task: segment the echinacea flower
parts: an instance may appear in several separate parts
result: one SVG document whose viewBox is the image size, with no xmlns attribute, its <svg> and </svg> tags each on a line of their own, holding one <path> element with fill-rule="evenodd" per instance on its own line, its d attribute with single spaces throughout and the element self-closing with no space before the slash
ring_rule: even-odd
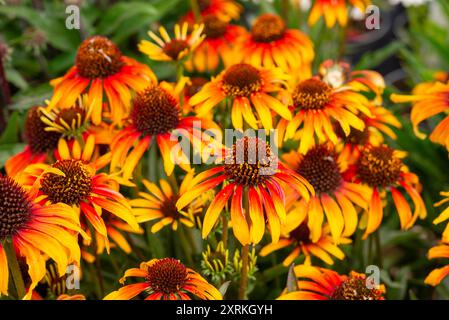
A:
<svg viewBox="0 0 449 320">
<path fill-rule="evenodd" d="M 429 285 L 436 286 L 447 276 L 449 275 L 449 265 L 432 270 L 426 278 L 424 282 Z M 443 242 L 438 245 L 431 248 L 428 253 L 428 259 L 449 259 L 449 243 Z"/>
<path fill-rule="evenodd" d="M 385 289 L 384 285 L 377 284 L 367 278 L 366 274 L 362 274 L 352 271 L 348 276 L 339 274 L 333 270 L 303 265 L 294 267 L 295 275 L 301 279 L 297 281 L 298 290 L 296 291 L 285 293 L 278 298 L 281 300 L 384 300 L 383 294 L 385 293 Z"/>
<path fill-rule="evenodd" d="M 34 106 L 28 112 L 25 120 L 24 131 L 25 141 L 27 143 L 23 151 L 13 156 L 6 161 L 5 168 L 7 174 L 11 177 L 15 177 L 23 171 L 28 165 L 41 162 L 45 160 L 49 154 L 53 153 L 57 147 L 59 139 L 63 136 L 60 132 L 50 131 L 46 130 L 47 125 L 41 118 L 43 114 L 39 106 Z"/>
<path fill-rule="evenodd" d="M 28 271 L 31 281 L 26 297 L 31 297 L 31 293 L 38 283 L 45 277 L 46 271 L 45 263 L 50 258 L 56 262 L 59 275 L 65 274 L 67 266 L 71 263 L 79 264 L 80 256 L 80 249 L 77 242 L 78 234 L 81 230 L 78 217 L 71 207 L 61 203 L 41 205 L 39 197 L 35 194 L 27 191 L 10 177 L 1 175 L 0 176 L 0 232 L 0 295 L 8 295 L 9 272 L 8 265 L 13 262 L 8 260 L 15 256 L 24 258 L 28 267 Z"/>
<path fill-rule="evenodd" d="M 95 125 L 100 124 L 102 120 L 103 106 L 103 97 L 105 92 L 109 105 L 110 113 L 113 117 L 114 122 L 118 123 L 126 116 L 129 111 L 132 92 L 142 90 L 150 82 L 155 82 L 155 76 L 149 67 L 123 55 L 115 44 L 107 38 L 102 36 L 92 36 L 83 41 L 78 49 L 76 57 L 75 64 L 63 77 L 52 80 L 51 83 L 54 87 L 54 92 L 48 107 L 51 109 L 57 106 L 61 107 L 63 105 L 67 107 L 72 106 L 80 94 L 82 94 L 88 87 L 89 104 L 92 104 L 92 120 Z"/>
<path fill-rule="evenodd" d="M 371 116 L 368 99 L 358 92 L 347 86 L 337 88 L 333 88 L 323 81 L 316 77 L 299 82 L 295 87 L 291 93 L 291 103 L 290 110 L 294 113 L 291 122 L 281 118 L 277 126 L 279 133 L 279 138 L 286 140 L 294 137 L 299 127 L 302 127 L 302 131 L 299 148 L 299 152 L 303 153 L 316 143 L 315 137 L 322 143 L 329 140 L 334 144 L 338 143 L 338 138 L 334 130 L 333 122 L 338 122 L 346 136 L 350 134 L 352 127 L 362 132 L 365 127 L 365 123 L 359 118 L 358 114 L 363 114 L 367 116 Z"/>
<path fill-rule="evenodd" d="M 118 290 L 111 293 L 104 298 L 106 300 L 129 300 L 140 294 L 146 293 L 146 300 L 191 300 L 192 295 L 204 300 L 223 300 L 220 292 L 213 286 L 206 281 L 203 277 L 193 270 L 183 265 L 180 261 L 173 258 L 164 258 L 162 259 L 154 259 L 147 262 L 142 262 L 139 268 L 128 269 L 120 280 L 123 285 L 128 277 L 134 277 L 143 278 L 141 282 L 124 286 Z"/>
<path fill-rule="evenodd" d="M 334 243 L 328 224 L 323 227 L 320 238 L 314 243 L 310 237 L 310 231 L 306 221 L 300 222 L 299 226 L 297 222 L 304 213 L 299 210 L 303 208 L 296 208 L 287 213 L 287 217 L 286 221 L 281 227 L 281 239 L 276 243 L 272 243 L 265 246 L 260 250 L 259 255 L 263 257 L 284 248 L 289 248 L 290 252 L 287 257 L 283 260 L 282 264 L 287 267 L 291 265 L 299 256 L 304 255 L 305 259 L 304 264 L 311 265 L 311 258 L 315 257 L 327 264 L 334 265 L 333 257 L 342 260 L 345 256 L 344 252 Z M 339 244 L 347 244 L 352 243 L 350 239 L 342 236 L 339 240 Z"/>
<path fill-rule="evenodd" d="M 357 8 L 361 12 L 365 12 L 367 6 L 371 4 L 371 0 L 316 0 L 310 12 L 308 21 L 309 25 L 313 25 L 323 16 L 326 23 L 327 28 L 332 28 L 337 21 L 340 26 L 346 26 L 348 19 L 349 12 L 348 5 Z"/>
<path fill-rule="evenodd" d="M 356 181 L 369 186 L 373 190 L 366 215 L 367 220 L 366 225 L 366 229 L 363 238 L 367 238 L 367 236 L 378 229 L 383 219 L 383 207 L 382 198 L 388 193 L 390 193 L 398 213 L 400 221 L 401 229 L 406 230 L 413 226 L 418 217 L 422 219 L 426 217 L 427 213 L 425 205 L 417 189 L 419 185 L 419 179 L 415 174 L 408 172 L 407 168 L 402 161 L 403 154 L 385 145 L 376 146 L 368 145 L 361 150 L 361 154 L 352 171 Z M 411 199 L 414 205 L 414 212 L 412 212 L 409 204 L 399 188 L 404 189 Z"/>
<path fill-rule="evenodd" d="M 123 220 L 135 230 L 140 229 L 131 211 L 131 207 L 124 196 L 116 191 L 117 180 L 114 176 L 103 173 L 96 173 L 110 162 L 110 154 L 96 157 L 94 154 L 95 140 L 93 136 L 89 136 L 84 143 L 83 149 L 77 139 L 72 141 L 68 144 L 63 138 L 59 141 L 57 157 L 57 161 L 50 165 L 42 163 L 28 166 L 19 179 L 24 185 L 38 194 L 40 201 L 52 203 L 64 203 L 74 208 L 77 212 L 82 214 L 82 219 L 86 219 L 106 242 L 106 248 L 109 253 L 108 231 L 102 217 L 103 209 Z"/>
<path fill-rule="evenodd" d="M 191 34 L 188 34 L 188 23 L 184 22 L 182 25 L 176 24 L 174 30 L 175 35 L 172 39 L 162 25 L 159 29 L 159 31 L 161 38 L 151 31 L 147 33 L 155 43 L 145 40 L 141 41 L 138 46 L 139 50 L 145 54 L 151 59 L 157 61 L 181 61 L 194 51 L 198 47 L 205 37 L 202 33 L 205 25 L 194 25 Z"/>
<path fill-rule="evenodd" d="M 445 146 L 448 151 L 449 149 L 449 115 L 446 114 L 449 110 L 449 83 L 436 82 L 431 84 L 419 85 L 416 87 L 411 95 L 405 95 L 391 94 L 391 100 L 396 103 L 411 102 L 413 105 L 411 113 L 411 120 L 415 134 L 420 138 L 423 139 L 427 136 L 419 130 L 419 126 L 424 120 L 442 113 L 444 118 L 433 130 L 430 136 L 431 141 Z"/>
<path fill-rule="evenodd" d="M 263 14 L 255 20 L 249 33 L 242 35 L 235 50 L 235 54 L 242 58 L 243 62 L 254 65 L 256 67 L 262 67 L 269 68 L 278 67 L 287 72 L 294 70 L 309 70 L 314 57 L 314 51 L 312 42 L 307 35 L 296 29 L 288 29 L 284 21 L 279 16 L 272 14 Z"/>
<path fill-rule="evenodd" d="M 271 111 L 273 111 L 285 119 L 285 121 L 291 120 L 291 114 L 288 108 L 280 101 L 270 94 L 280 90 L 280 84 L 285 82 L 287 75 L 279 69 L 265 69 L 257 68 L 248 64 L 243 63 L 241 64 L 235 64 L 226 69 L 210 82 L 203 86 L 201 90 L 188 101 L 193 106 L 199 105 L 196 109 L 197 114 L 201 117 L 209 113 L 216 106 L 225 99 L 229 99 L 232 105 L 231 114 L 232 123 L 235 129 L 243 129 L 243 120 L 253 129 L 259 128 L 259 124 L 267 130 L 273 129 Z M 258 120 L 254 115 L 252 107 L 256 109 L 258 116 Z"/>
<path fill-rule="evenodd" d="M 112 154 L 111 165 L 111 171 L 121 166 L 121 171 L 125 180 L 130 179 L 136 166 L 152 142 L 157 144 L 164 162 L 164 167 L 167 177 L 171 175 L 176 164 L 186 171 L 190 171 L 190 161 L 183 148 L 177 153 L 172 152 L 178 143 L 178 139 L 173 135 L 180 134 L 194 145 L 206 138 L 206 134 L 200 129 L 214 129 L 217 134 L 220 130 L 218 126 L 211 121 L 192 116 L 184 117 L 181 114 L 179 99 L 179 94 L 182 89 L 179 85 L 174 88 L 168 83 L 163 82 L 157 85 L 150 85 L 145 90 L 138 92 L 133 101 L 133 105 L 129 120 L 124 129 L 120 131 L 111 143 Z M 132 147 L 132 151 L 126 156 Z"/>
<path fill-rule="evenodd" d="M 204 25 L 204 31 L 205 37 L 201 44 L 195 49 L 191 58 L 187 61 L 186 66 L 189 71 L 195 70 L 201 73 L 215 71 L 219 66 L 221 62 L 225 68 L 238 61 L 236 57 L 239 54 L 234 50 L 234 46 L 237 40 L 245 31 L 242 27 L 230 24 L 230 23 L 221 19 L 214 15 L 210 15 L 203 17 L 202 21 Z"/>
<path fill-rule="evenodd" d="M 315 194 L 308 203 L 303 199 L 299 200 L 296 211 L 302 213 L 297 223 L 302 223 L 307 217 L 307 226 L 310 233 L 310 238 L 313 243 L 318 242 L 322 236 L 324 218 L 325 216 L 333 239 L 337 245 L 340 241 L 342 236 L 345 237 L 351 236 L 355 231 L 357 226 L 358 220 L 356 205 L 362 208 L 367 208 L 369 198 L 371 194 L 371 189 L 360 184 L 347 181 L 343 178 L 344 173 L 341 167 L 345 165 L 342 163 L 343 159 L 339 158 L 332 145 L 328 144 L 323 144 L 312 147 L 303 155 L 296 151 L 284 154 L 282 158 L 288 167 L 306 179 L 314 188 Z"/>
<path fill-rule="evenodd" d="M 278 242 L 280 235 L 280 226 L 286 216 L 284 200 L 285 196 L 285 188 L 293 188 L 306 200 L 310 199 L 310 194 L 314 194 L 312 186 L 302 177 L 280 163 L 267 144 L 263 141 L 254 137 L 245 137 L 240 139 L 230 148 L 225 151 L 225 159 L 224 164 L 200 173 L 192 180 L 191 188 L 180 197 L 176 204 L 177 208 L 181 210 L 204 192 L 215 187 L 224 182 L 222 190 L 218 192 L 206 211 L 203 223 L 202 236 L 206 238 L 214 226 L 224 208 L 230 199 L 230 212 L 234 235 L 242 245 L 260 242 L 265 232 L 265 221 L 268 220 L 273 242 Z M 243 210 L 247 205 L 249 210 Z M 249 199 L 244 201 L 244 196 Z"/>
<path fill-rule="evenodd" d="M 220 20 L 227 21 L 234 20 L 238 20 L 240 16 L 242 10 L 242 6 L 234 0 L 198 0 L 198 3 L 201 16 L 205 16 L 212 15 L 217 16 Z M 190 11 L 180 20 L 188 22 L 190 24 L 195 23 L 195 17 L 193 11 Z"/>
<path fill-rule="evenodd" d="M 175 192 L 167 181 L 161 179 L 159 182 L 160 188 L 155 184 L 144 179 L 142 182 L 149 192 L 138 192 L 141 198 L 131 200 L 130 203 L 133 208 L 133 212 L 138 222 L 140 223 L 157 219 L 158 221 L 152 226 L 151 230 L 154 234 L 169 224 L 173 230 L 177 230 L 179 223 L 192 228 L 195 224 L 195 216 L 202 212 L 205 204 L 202 198 L 197 199 L 181 210 L 177 210 L 176 203 L 181 195 L 185 193 L 191 188 L 192 180 L 194 173 L 190 171 L 184 178 L 179 188 L 179 192 Z"/>
</svg>

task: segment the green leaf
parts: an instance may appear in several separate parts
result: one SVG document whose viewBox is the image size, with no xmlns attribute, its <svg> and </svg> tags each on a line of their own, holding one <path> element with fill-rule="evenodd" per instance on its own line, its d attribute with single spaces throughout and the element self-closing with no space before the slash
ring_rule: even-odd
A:
<svg viewBox="0 0 449 320">
<path fill-rule="evenodd" d="M 27 82 L 20 72 L 15 69 L 11 68 L 6 68 L 5 73 L 6 73 L 6 77 L 10 83 L 22 90 L 26 90 L 29 86 Z"/>
<path fill-rule="evenodd" d="M 380 49 L 373 52 L 369 52 L 363 55 L 360 60 L 355 67 L 356 70 L 370 69 L 379 65 L 389 57 L 397 53 L 400 49 L 404 47 L 404 44 L 400 42 L 393 42 Z"/>
<path fill-rule="evenodd" d="M 12 113 L 8 120 L 6 129 L 5 130 L 0 138 L 0 145 L 8 144 L 12 144 L 18 142 L 19 142 L 19 114 L 17 111 Z"/>
</svg>

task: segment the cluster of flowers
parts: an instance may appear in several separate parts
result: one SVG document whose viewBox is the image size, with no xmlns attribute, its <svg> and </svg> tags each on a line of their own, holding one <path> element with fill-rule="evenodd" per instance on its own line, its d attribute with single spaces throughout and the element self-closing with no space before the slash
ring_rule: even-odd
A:
<svg viewBox="0 0 449 320">
<path fill-rule="evenodd" d="M 313 256 L 328 265 L 345 256 L 339 245 L 349 243 L 357 228 L 364 229 L 364 240 L 376 231 L 382 223 L 384 207 L 388 198 L 393 198 L 402 230 L 410 229 L 418 218 L 426 218 L 426 209 L 420 194 L 419 178 L 407 169 L 402 160 L 407 155 L 386 145 L 385 136 L 395 139 L 393 128 L 401 126 L 393 114 L 382 106 L 384 82 L 380 74 L 370 70 L 354 71 L 346 63 L 329 61 L 321 63 L 318 74 L 312 74 L 313 44 L 303 32 L 288 28 L 280 17 L 269 13 L 257 17 L 249 31 L 231 23 L 239 18 L 241 7 L 231 0 L 200 1 L 201 17 L 189 12 L 175 28 L 172 36 L 161 26 L 158 35 L 149 31 L 150 41 L 142 40 L 138 49 L 153 60 L 174 62 L 179 70 L 176 83 L 159 81 L 149 67 L 123 55 L 113 42 L 102 36 L 88 37 L 79 47 L 74 65 L 63 77 L 53 80 L 54 94 L 46 106 L 36 106 L 29 110 L 25 123 L 26 149 L 6 162 L 6 176 L 0 176 L 0 294 L 8 295 L 9 272 L 18 261 L 27 264 L 26 298 L 35 297 L 34 289 L 45 276 L 47 259 L 53 259 L 61 276 L 68 265 L 94 261 L 97 255 L 117 246 L 127 253 L 132 250 L 124 233 L 144 233 L 140 224 L 156 220 L 151 229 L 154 234 L 166 226 L 200 228 L 204 239 L 219 226 L 223 237 L 217 249 L 226 259 L 211 260 L 211 248 L 203 254 L 205 266 L 212 271 L 225 271 L 228 263 L 227 228 L 231 228 L 236 239 L 245 248 L 260 243 L 269 230 L 272 241 L 258 252 L 262 257 L 284 247 L 292 250 L 282 263 L 287 267 L 301 254 L 306 261 L 293 269 L 298 278 L 296 291 L 284 292 L 280 298 L 293 299 L 383 299 L 384 286 L 367 289 L 365 275 L 352 272 L 348 277 L 327 269 L 312 266 Z M 151 260 L 125 272 L 121 284 L 129 277 L 141 277 L 141 282 L 124 286 L 108 295 L 105 299 L 131 299 L 142 293 L 146 299 L 222 299 L 221 293 L 198 273 L 173 258 Z M 207 130 L 222 130 L 232 127 L 236 129 L 277 129 L 276 146 L 282 151 L 279 159 L 268 143 L 256 137 L 242 137 L 232 146 L 223 146 L 224 154 L 212 167 L 197 173 L 183 151 L 173 154 L 176 142 L 170 138 L 174 131 L 181 130 L 194 148 L 211 142 Z M 397 101 L 416 101 L 411 118 L 416 127 L 426 117 L 448 109 L 449 84 L 438 83 L 418 88 L 412 97 L 392 97 Z M 156 182 L 142 178 L 143 157 L 149 149 L 150 156 L 161 157 L 166 178 Z M 449 116 L 435 130 L 430 139 L 449 146 Z M 276 170 L 266 175 L 261 171 L 270 164 L 263 160 L 249 161 L 249 152 L 255 145 L 267 160 L 277 162 Z M 442 240 L 447 242 L 431 250 L 431 257 L 449 257 L 449 233 L 447 228 Z M 449 271 L 447 267 L 433 271 L 427 281 L 435 286 Z M 325 18 L 345 23 L 346 1 L 339 1 L 339 15 Z M 316 1 L 314 15 L 325 14 L 330 1 Z M 122 194 L 124 188 L 132 188 L 137 196 L 131 199 Z M 238 162 L 237 149 L 244 149 L 243 162 Z M 184 75 L 185 68 L 191 75 L 212 74 L 212 78 Z M 449 219 L 449 208 L 435 222 Z M 363 7 L 366 1 L 349 1 Z M 176 174 L 183 180 L 178 187 Z"/>
</svg>

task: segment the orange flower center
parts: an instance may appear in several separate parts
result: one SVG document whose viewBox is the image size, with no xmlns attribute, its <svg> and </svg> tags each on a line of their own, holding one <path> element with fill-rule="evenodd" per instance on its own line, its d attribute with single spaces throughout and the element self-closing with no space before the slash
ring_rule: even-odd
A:
<svg viewBox="0 0 449 320">
<path fill-rule="evenodd" d="M 102 36 L 93 36 L 83 41 L 78 50 L 76 58 L 76 66 L 80 75 L 85 78 L 95 79 L 98 78 L 105 78 L 115 74 L 120 71 L 121 67 L 123 66 L 122 55 L 117 46 L 107 38 Z"/>
<path fill-rule="evenodd" d="M 318 145 L 308 151 L 304 156 L 297 170 L 298 173 L 308 180 L 310 184 L 314 187 L 315 191 L 319 193 L 327 193 L 331 194 L 340 186 L 342 179 L 339 166 L 338 165 L 334 151 L 325 145 Z"/>
<path fill-rule="evenodd" d="M 360 157 L 357 163 L 357 174 L 361 181 L 373 187 L 387 187 L 395 183 L 399 180 L 403 163 L 401 159 L 394 156 L 394 150 L 386 146 L 377 146 L 379 147 L 368 146 L 362 150 Z"/>
<path fill-rule="evenodd" d="M 152 290 L 156 292 L 160 292 L 165 294 L 178 293 L 183 287 L 188 279 L 188 275 L 187 268 L 181 263 L 177 260 L 172 258 L 165 258 L 157 261 L 155 263 L 148 267 L 147 272 L 148 273 L 146 279 L 150 286 Z"/>
<path fill-rule="evenodd" d="M 38 107 L 33 107 L 28 111 L 26 120 L 25 125 L 25 137 L 33 153 L 40 153 L 55 149 L 61 136 L 61 134 L 57 132 L 49 131 L 44 130 L 47 126 L 40 118 L 42 115 Z"/>
<path fill-rule="evenodd" d="M 20 186 L 11 178 L 0 174 L 0 191 L 1 195 L 0 200 L 0 243 L 7 238 L 12 236 L 26 224 L 30 217 L 30 212 L 32 205 L 24 189 Z"/>
<path fill-rule="evenodd" d="M 61 202 L 69 205 L 79 205 L 81 201 L 86 200 L 92 191 L 92 174 L 88 166 L 84 164 L 81 160 L 71 160 L 61 160 L 56 162 L 52 167 L 61 170 L 64 174 L 64 175 L 49 173 L 44 174 L 41 181 L 41 190 L 48 198 L 53 203 Z"/>
<path fill-rule="evenodd" d="M 208 15 L 203 18 L 204 28 L 204 33 L 208 39 L 214 39 L 222 37 L 226 32 L 228 26 L 228 22 L 226 22 L 213 15 Z"/>
<path fill-rule="evenodd" d="M 293 101 L 295 108 L 300 109 L 323 109 L 329 101 L 332 91 L 331 87 L 324 82 L 320 80 L 312 78 L 312 79 L 305 80 L 298 84 L 295 89 L 292 95 Z"/>
<path fill-rule="evenodd" d="M 187 97 L 191 97 L 195 94 L 199 92 L 204 85 L 208 82 L 208 79 L 203 77 L 192 77 L 190 80 L 190 84 L 186 85 L 185 90 L 185 96 Z"/>
<path fill-rule="evenodd" d="M 273 14 L 263 14 L 257 18 L 252 27 L 251 34 L 252 32 L 252 38 L 257 42 L 261 42 L 266 43 L 282 39 L 286 30 L 286 26 L 284 21 L 278 16 Z"/>
<path fill-rule="evenodd" d="M 179 105 L 175 98 L 164 89 L 159 86 L 151 86 L 137 94 L 134 100 L 133 107 L 131 114 L 131 118 L 134 124 L 139 131 L 146 135 L 151 135 L 167 133 L 176 128 L 179 122 Z"/>
<path fill-rule="evenodd" d="M 297 228 L 290 232 L 290 237 L 294 238 L 299 244 L 306 244 L 311 242 L 310 237 L 310 230 L 307 225 L 307 222 L 302 222 Z"/>
<path fill-rule="evenodd" d="M 346 279 L 336 288 L 331 297 L 331 300 L 382 300 L 381 292 L 374 288 L 370 288 L 367 283 L 365 275 L 353 272 L 350 276 Z"/>
<path fill-rule="evenodd" d="M 247 97 L 259 90 L 263 82 L 259 70 L 252 66 L 248 64 L 243 63 L 241 64 L 236 64 L 228 68 L 225 72 L 222 79 L 222 87 L 226 95 L 234 97 L 237 96 L 243 96 Z"/>
<path fill-rule="evenodd" d="M 185 50 L 189 48 L 189 44 L 184 40 L 176 39 L 172 39 L 170 42 L 166 43 L 164 47 L 163 48 L 163 52 L 173 60 L 178 60 L 180 54 Z"/>
<path fill-rule="evenodd" d="M 260 184 L 276 172 L 277 166 L 277 159 L 267 144 L 258 138 L 250 137 L 244 137 L 236 142 L 231 149 L 227 150 L 226 155 L 224 169 L 229 180 L 235 183 L 246 186 L 254 185 L 255 186 Z"/>
</svg>

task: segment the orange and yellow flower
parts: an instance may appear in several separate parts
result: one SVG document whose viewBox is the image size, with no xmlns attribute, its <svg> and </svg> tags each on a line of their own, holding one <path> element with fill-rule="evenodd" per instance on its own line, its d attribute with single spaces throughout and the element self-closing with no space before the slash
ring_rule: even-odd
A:
<svg viewBox="0 0 449 320">
<path fill-rule="evenodd" d="M 180 61 L 184 59 L 196 49 L 204 39 L 205 35 L 202 35 L 204 25 L 194 25 L 193 30 L 189 36 L 188 31 L 189 26 L 187 22 L 184 22 L 181 27 L 179 24 L 175 24 L 174 31 L 175 35 L 173 40 L 162 25 L 159 29 L 160 37 L 150 30 L 148 34 L 155 43 L 145 40 L 141 41 L 138 46 L 139 50 L 145 54 L 151 59 L 157 61 Z"/>
<path fill-rule="evenodd" d="M 309 25 L 314 25 L 323 15 L 327 27 L 332 28 L 337 21 L 340 26 L 346 26 L 348 20 L 349 12 L 348 7 L 349 5 L 356 8 L 361 12 L 364 13 L 367 6 L 371 4 L 371 0 L 316 0 L 310 12 L 308 21 Z"/>
<path fill-rule="evenodd" d="M 303 216 L 308 213 L 299 206 L 294 205 L 287 213 L 286 221 L 281 226 L 281 239 L 276 243 L 272 243 L 265 246 L 260 250 L 259 254 L 263 257 L 275 251 L 287 248 L 291 248 L 289 255 L 283 260 L 282 264 L 287 267 L 291 265 L 299 256 L 304 255 L 305 259 L 304 264 L 312 265 L 311 256 L 315 257 L 327 264 L 334 265 L 333 257 L 340 260 L 344 259 L 345 255 L 343 251 L 335 244 L 330 234 L 329 226 L 325 225 L 318 241 L 313 242 L 310 237 L 310 231 L 307 225 L 307 221 L 303 221 Z M 342 237 L 339 242 L 341 244 L 347 244 L 351 243 L 350 238 Z"/>
<path fill-rule="evenodd" d="M 363 238 L 365 238 L 370 234 L 378 229 L 383 219 L 383 204 L 382 200 L 389 192 L 391 195 L 400 219 L 401 229 L 406 230 L 412 227 L 416 221 L 418 217 L 422 219 L 427 216 L 427 210 L 418 190 L 420 186 L 418 177 L 414 174 L 408 171 L 407 167 L 403 164 L 402 159 L 404 154 L 385 145 L 376 146 L 368 145 L 361 150 L 360 157 L 350 171 L 353 171 L 347 176 L 352 175 L 355 180 L 372 188 L 372 192 L 369 207 L 365 214 L 366 228 Z M 406 199 L 399 189 L 400 188 L 404 189 L 411 199 L 414 205 L 414 211 L 413 213 Z"/>
<path fill-rule="evenodd" d="M 316 77 L 299 82 L 289 96 L 289 101 L 290 109 L 294 115 L 291 121 L 281 119 L 277 126 L 280 142 L 295 137 L 299 127 L 302 127 L 299 149 L 300 153 L 305 153 L 311 146 L 315 145 L 317 139 L 320 144 L 328 140 L 337 145 L 338 139 L 334 127 L 334 122 L 339 123 L 346 137 L 350 134 L 352 127 L 362 132 L 365 128 L 364 120 L 360 119 L 359 113 L 371 117 L 368 99 L 360 93 L 348 86 L 344 86 L 337 88 L 333 88 L 323 81 Z"/>
<path fill-rule="evenodd" d="M 150 146 L 152 141 L 156 143 L 164 161 L 164 168 L 167 176 L 171 176 L 176 163 L 187 172 L 191 170 L 190 161 L 186 152 L 185 148 L 175 148 L 178 144 L 178 135 L 181 135 L 195 146 L 197 146 L 210 137 L 200 129 L 213 129 L 218 136 L 221 132 L 219 128 L 214 122 L 193 116 L 183 117 L 181 113 L 179 94 L 184 88 L 184 84 L 178 84 L 174 89 L 170 84 L 163 82 L 157 85 L 150 85 L 144 90 L 139 92 L 134 99 L 130 118 L 125 128 L 118 133 L 111 143 L 112 154 L 111 171 L 121 166 L 121 171 L 125 180 L 130 179 L 136 166 L 145 152 Z M 128 155 L 129 149 L 134 148 Z"/>
<path fill-rule="evenodd" d="M 225 99 L 230 101 L 232 106 L 231 113 L 231 117 L 234 128 L 239 129 L 243 129 L 243 120 L 252 128 L 256 129 L 262 127 L 269 131 L 273 126 L 272 111 L 284 118 L 286 121 L 291 120 L 291 114 L 287 106 L 270 94 L 281 90 L 280 84 L 285 84 L 287 76 L 281 69 L 267 69 L 257 68 L 250 65 L 242 63 L 233 65 L 228 68 L 210 82 L 203 86 L 203 88 L 188 101 L 193 106 L 199 105 L 196 109 L 197 114 L 201 117 L 209 114 L 212 109 Z M 254 114 L 252 108 L 253 106 L 257 110 L 258 120 Z"/>
<path fill-rule="evenodd" d="M 391 95 L 391 100 L 396 103 L 411 102 L 413 105 L 411 113 L 411 120 L 415 133 L 419 138 L 423 139 L 427 136 L 419 130 L 419 126 L 424 120 L 442 113 L 444 118 L 433 130 L 430 136 L 430 140 L 435 143 L 441 144 L 449 150 L 449 115 L 446 114 L 449 112 L 449 83 L 436 82 L 434 83 L 427 83 L 421 84 L 416 87 L 411 95 L 401 95 L 395 94 Z"/>
<path fill-rule="evenodd" d="M 139 228 L 128 202 L 116 189 L 120 180 L 111 175 L 96 172 L 110 162 L 110 153 L 100 156 L 94 154 L 95 146 L 95 139 L 91 134 L 84 142 L 83 149 L 77 139 L 67 143 L 63 138 L 59 142 L 57 156 L 57 161 L 51 165 L 42 163 L 31 165 L 25 169 L 19 180 L 39 196 L 40 201 L 44 203 L 64 203 L 74 208 L 78 213 L 82 213 L 82 219 L 86 219 L 105 242 L 108 253 L 109 251 L 108 230 L 102 217 L 104 210 L 124 221 L 137 231 Z"/>
<path fill-rule="evenodd" d="M 36 286 L 46 275 L 46 261 L 50 258 L 56 262 L 59 275 L 65 274 L 67 266 L 71 263 L 79 264 L 80 256 L 80 249 L 77 242 L 78 234 L 81 230 L 78 217 L 71 207 L 62 203 L 48 204 L 41 204 L 40 198 L 34 193 L 27 191 L 10 177 L 0 175 L 0 192 L 2 196 L 0 200 L 0 295 L 8 295 L 9 271 L 8 264 L 13 263 L 10 258 L 20 257 L 24 258 L 28 267 L 27 273 L 32 281 L 24 298 L 30 298 L 33 290 Z"/>
<path fill-rule="evenodd" d="M 346 166 L 330 144 L 322 144 L 310 148 L 305 155 L 295 151 L 283 155 L 282 158 L 289 167 L 306 179 L 314 188 L 315 194 L 308 203 L 304 199 L 300 199 L 296 206 L 296 211 L 302 213 L 298 218 L 299 223 L 307 223 L 307 227 L 310 233 L 310 240 L 314 243 L 318 242 L 324 235 L 323 230 L 324 216 L 326 218 L 333 240 L 337 244 L 345 237 L 351 236 L 355 232 L 358 223 L 357 206 L 366 209 L 371 192 L 370 188 L 357 183 L 346 181 L 341 167 Z"/>
<path fill-rule="evenodd" d="M 339 274 L 333 270 L 303 265 L 299 265 L 294 268 L 295 273 L 300 280 L 297 281 L 298 290 L 282 294 L 278 299 L 283 300 L 384 300 L 383 294 L 385 293 L 385 289 L 384 285 L 374 283 L 367 278 L 365 274 L 362 274 L 352 271 L 349 276 Z"/>
<path fill-rule="evenodd" d="M 272 14 L 263 14 L 257 18 L 253 24 L 250 32 L 243 35 L 239 40 L 235 52 L 245 63 L 251 64 L 256 67 L 262 67 L 269 68 L 278 67 L 287 72 L 292 70 L 304 72 L 310 72 L 311 66 L 314 56 L 313 44 L 307 35 L 296 29 L 288 29 L 284 21 L 279 16 Z"/>
<path fill-rule="evenodd" d="M 180 223 L 188 227 L 193 227 L 196 221 L 195 217 L 202 212 L 205 204 L 203 199 L 199 198 L 195 200 L 186 207 L 178 211 L 176 204 L 178 199 L 191 188 L 194 172 L 187 173 L 179 187 L 179 191 L 175 192 L 167 181 L 161 179 L 159 182 L 160 188 L 155 184 L 144 179 L 142 182 L 146 188 L 151 193 L 139 192 L 141 198 L 131 200 L 130 202 L 137 220 L 140 223 L 157 219 L 158 221 L 152 226 L 151 230 L 154 234 L 169 224 L 176 231 Z"/>
<path fill-rule="evenodd" d="M 123 285 L 128 277 L 134 277 L 143 278 L 143 282 L 135 284 L 126 285 L 118 290 L 111 293 L 104 298 L 106 300 L 130 300 L 142 293 L 146 294 L 145 300 L 191 300 L 191 296 L 195 296 L 203 300 L 223 300 L 220 292 L 213 286 L 206 281 L 203 277 L 193 270 L 184 266 L 180 261 L 172 258 L 165 258 L 161 259 L 154 259 L 147 262 L 142 262 L 139 268 L 128 269 L 120 280 Z"/>
<path fill-rule="evenodd" d="M 222 190 L 218 192 L 206 211 L 203 223 L 202 235 L 205 239 L 211 231 L 228 202 L 230 199 L 230 212 L 234 235 L 242 245 L 260 242 L 265 232 L 265 221 L 268 220 L 273 242 L 278 242 L 280 235 L 280 227 L 286 216 L 284 200 L 286 188 L 293 188 L 307 201 L 314 192 L 312 186 L 301 176 L 285 167 L 272 152 L 269 146 L 262 140 L 252 137 L 245 137 L 240 139 L 230 148 L 226 150 L 224 164 L 200 173 L 193 179 L 191 188 L 180 197 L 176 204 L 178 209 L 182 209 L 207 190 L 214 188 L 224 182 Z M 248 210 L 243 210 L 247 206 Z"/>
<path fill-rule="evenodd" d="M 243 35 L 245 31 L 242 27 L 230 24 L 229 22 L 222 20 L 216 16 L 212 15 L 203 17 L 204 31 L 205 37 L 201 44 L 196 49 L 193 53 L 192 57 L 186 62 L 186 66 L 189 71 L 195 70 L 201 73 L 208 72 L 214 72 L 220 65 L 221 62 L 225 68 L 240 60 L 235 57 L 239 54 L 234 49 L 237 39 Z"/>
<path fill-rule="evenodd" d="M 93 123 L 98 126 L 102 121 L 102 116 L 108 107 L 115 123 L 119 123 L 129 113 L 132 92 L 142 90 L 147 86 L 149 81 L 155 82 L 155 76 L 149 67 L 123 55 L 115 44 L 104 36 L 92 36 L 82 42 L 78 49 L 74 66 L 62 77 L 52 80 L 51 83 L 54 87 L 54 93 L 47 108 L 51 109 L 57 106 L 62 107 L 71 107 L 79 96 L 88 88 L 89 104 L 93 106 L 91 115 Z M 103 104 L 103 97 L 105 92 L 109 104 Z"/>
</svg>

